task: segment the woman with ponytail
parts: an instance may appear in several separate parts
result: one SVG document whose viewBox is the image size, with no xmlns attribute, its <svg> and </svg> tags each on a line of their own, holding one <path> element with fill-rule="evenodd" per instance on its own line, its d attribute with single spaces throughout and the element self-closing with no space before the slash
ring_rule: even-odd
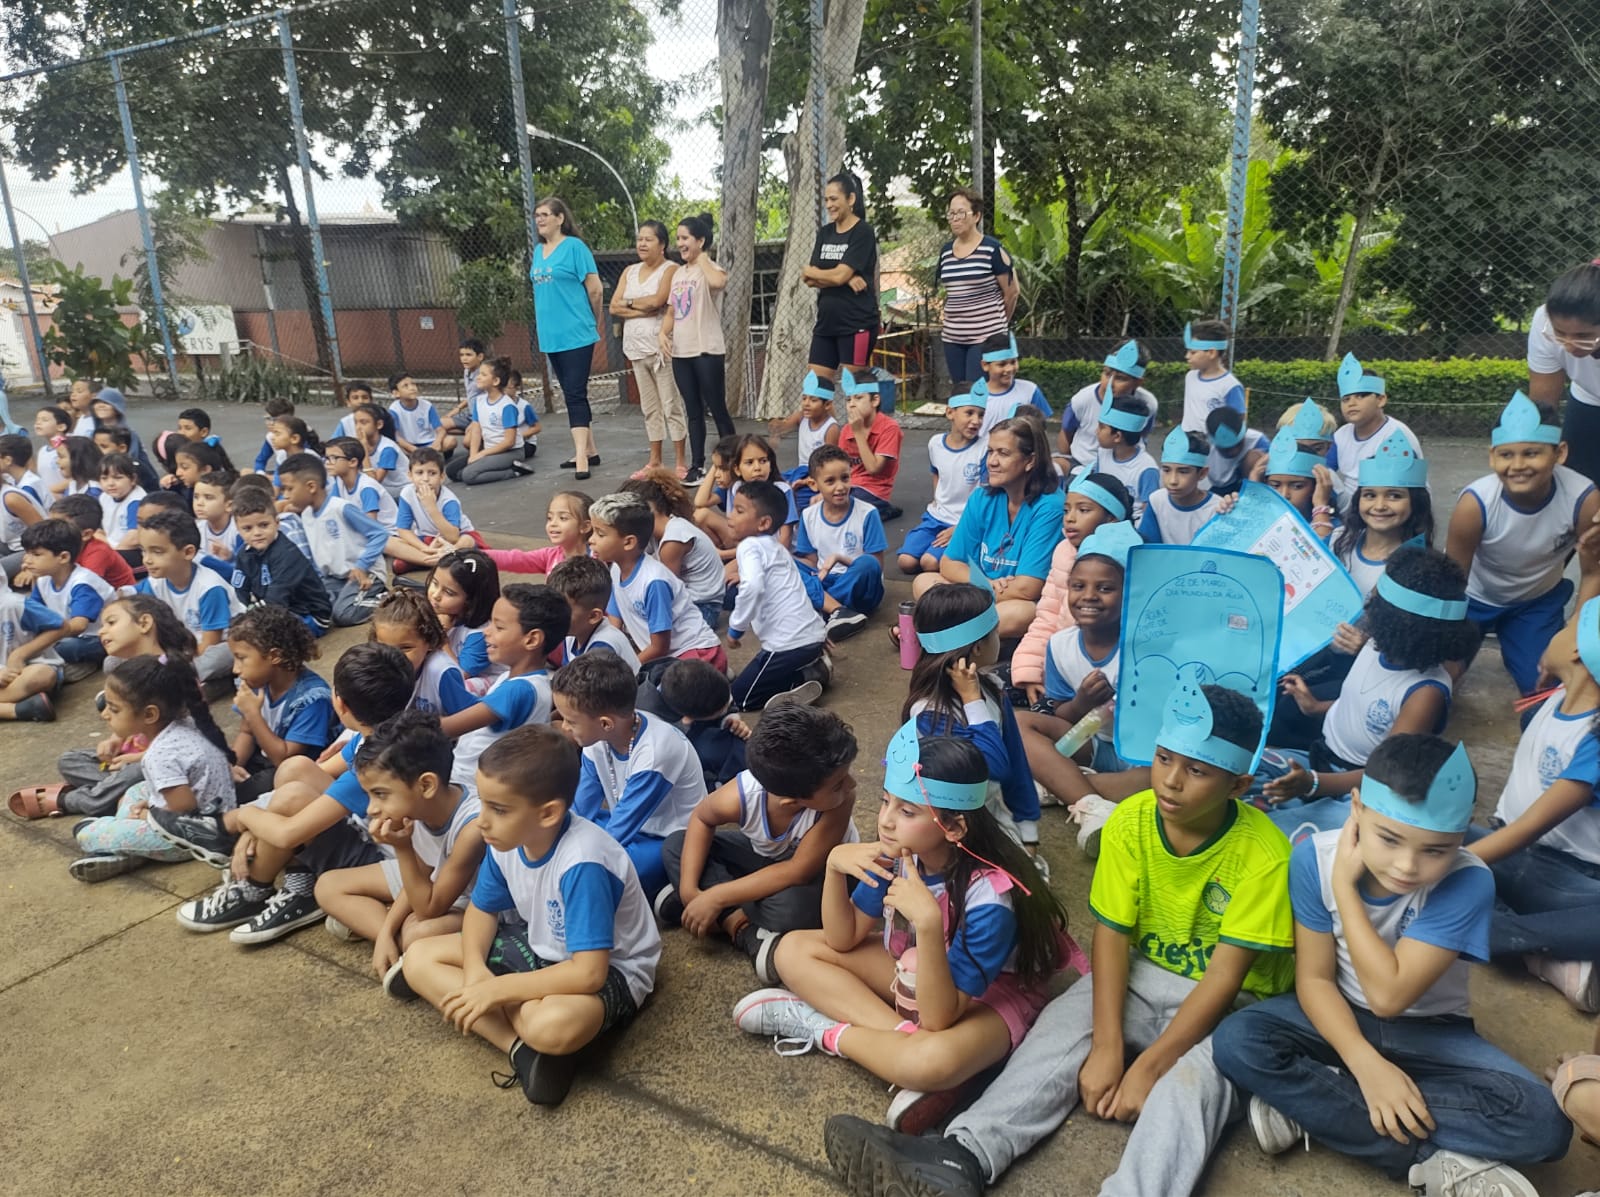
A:
<svg viewBox="0 0 1600 1197">
<path fill-rule="evenodd" d="M 677 226 L 676 246 L 683 263 L 673 276 L 659 334 L 659 348 L 671 360 L 674 380 L 685 407 L 691 464 L 685 481 L 696 484 L 704 475 L 705 416 L 709 411 L 720 438 L 731 436 L 735 430 L 725 399 L 725 347 L 720 300 L 728 276 L 712 257 L 715 230 L 710 212 L 684 218 Z"/>
<path fill-rule="evenodd" d="M 810 351 L 809 369 L 822 378 L 837 379 L 841 364 L 858 373 L 868 367 L 880 327 L 877 286 L 878 246 L 875 232 L 865 218 L 864 189 L 858 176 L 846 170 L 827 180 L 822 201 L 829 219 L 818 231 L 810 261 L 802 273 L 802 283 L 817 290 L 817 314 Z"/>
<path fill-rule="evenodd" d="M 1600 258 L 1568 270 L 1552 283 L 1546 302 L 1535 311 L 1528 334 L 1529 397 L 1537 403 L 1559 404 L 1565 399 L 1563 439 L 1567 449 L 1566 466 L 1600 484 Z"/>
</svg>

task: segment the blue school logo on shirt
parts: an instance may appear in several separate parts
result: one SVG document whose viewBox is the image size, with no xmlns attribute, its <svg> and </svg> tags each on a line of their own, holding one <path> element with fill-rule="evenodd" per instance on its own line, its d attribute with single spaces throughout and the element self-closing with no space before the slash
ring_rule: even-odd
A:
<svg viewBox="0 0 1600 1197">
<path fill-rule="evenodd" d="M 1560 752 L 1553 746 L 1546 745 L 1542 751 L 1539 758 L 1537 768 L 1541 789 L 1548 789 L 1560 777 L 1563 767 Z"/>
<path fill-rule="evenodd" d="M 843 538 L 843 543 L 846 551 L 853 553 L 859 551 L 860 545 L 860 539 L 854 531 L 845 531 Z"/>
<path fill-rule="evenodd" d="M 646 615 L 646 605 L 644 601 L 640 600 L 634 600 L 631 605 L 636 614 L 642 617 Z"/>
<path fill-rule="evenodd" d="M 965 464 L 963 468 L 963 481 L 975 483 L 981 479 L 984 463 L 980 460 L 975 460 Z"/>
<path fill-rule="evenodd" d="M 336 517 L 331 517 L 324 520 L 326 534 L 333 539 L 339 539 L 341 534 L 340 526 L 340 522 Z"/>
<path fill-rule="evenodd" d="M 1365 716 L 1364 725 L 1369 734 L 1381 737 L 1386 736 L 1393 726 L 1394 719 L 1390 703 L 1385 699 L 1380 698 L 1369 705 Z"/>
<path fill-rule="evenodd" d="M 564 910 L 559 902 L 553 899 L 546 902 L 546 915 L 548 928 L 553 935 L 564 944 L 565 941 L 565 927 Z"/>
</svg>

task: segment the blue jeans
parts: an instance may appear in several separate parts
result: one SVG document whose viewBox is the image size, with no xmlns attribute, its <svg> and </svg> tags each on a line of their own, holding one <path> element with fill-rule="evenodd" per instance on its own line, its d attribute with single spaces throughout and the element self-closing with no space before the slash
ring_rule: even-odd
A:
<svg viewBox="0 0 1600 1197">
<path fill-rule="evenodd" d="M 593 344 L 582 347 L 546 353 L 546 356 L 560 386 L 565 400 L 569 428 L 587 428 L 593 423 L 588 398 L 588 389 L 594 348 Z"/>
<path fill-rule="evenodd" d="M 64 662 L 71 664 L 83 663 L 98 664 L 104 660 L 106 653 L 97 633 L 66 637 L 54 644 L 55 650 Z"/>
<path fill-rule="evenodd" d="M 1496 905 L 1490 928 L 1490 953 L 1494 957 L 1546 954 L 1558 960 L 1600 961 L 1600 866 L 1559 850 L 1536 843 L 1490 865 L 1496 884 Z M 1486 829 L 1472 827 L 1466 836 L 1469 844 L 1489 833 Z"/>
<path fill-rule="evenodd" d="M 827 579 L 820 579 L 811 565 L 802 563 L 800 567 L 803 584 L 814 608 L 819 612 L 824 609 L 824 594 L 831 596 L 842 606 L 869 616 L 883 602 L 884 586 L 881 567 L 875 557 L 864 554 L 851 563 L 843 572 L 831 573 Z"/>
<path fill-rule="evenodd" d="M 982 365 L 983 344 L 958 344 L 941 340 L 942 347 L 948 372 L 956 393 L 960 393 L 960 384 L 972 384 L 984 377 Z"/>
<path fill-rule="evenodd" d="M 1417 1085 L 1437 1127 L 1427 1139 L 1403 1144 L 1373 1130 L 1361 1088 L 1337 1053 L 1311 1023 L 1294 994 L 1284 994 L 1232 1014 L 1218 1025 L 1212 1037 L 1214 1063 L 1223 1075 L 1299 1124 L 1316 1140 L 1338 1153 L 1362 1160 L 1401 1180 L 1410 1168 L 1442 1149 L 1518 1165 L 1555 1160 L 1565 1155 L 1572 1130 L 1546 1083 L 1476 1034 L 1471 1018 L 1459 1017 L 1380 1019 L 1360 1007 L 1350 1007 L 1362 1036 Z"/>
</svg>

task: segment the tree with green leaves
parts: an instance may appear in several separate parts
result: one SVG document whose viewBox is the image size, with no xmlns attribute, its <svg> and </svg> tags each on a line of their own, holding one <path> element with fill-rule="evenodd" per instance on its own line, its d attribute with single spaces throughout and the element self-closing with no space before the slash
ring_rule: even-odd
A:
<svg viewBox="0 0 1600 1197">
<path fill-rule="evenodd" d="M 133 280 L 114 275 L 109 285 L 78 268 L 51 261 L 41 282 L 56 287 L 51 327 L 44 333 L 44 347 L 49 361 L 65 368 L 71 377 L 103 380 L 106 385 L 127 390 L 137 378 L 130 358 L 144 349 L 140 326 L 124 324 L 121 312 L 133 306 Z"/>
</svg>

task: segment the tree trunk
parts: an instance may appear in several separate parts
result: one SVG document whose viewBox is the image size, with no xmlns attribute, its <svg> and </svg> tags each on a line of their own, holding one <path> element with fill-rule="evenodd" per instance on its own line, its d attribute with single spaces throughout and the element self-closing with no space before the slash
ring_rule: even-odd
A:
<svg viewBox="0 0 1600 1197">
<path fill-rule="evenodd" d="M 778 285 L 776 306 L 769 336 L 757 415 L 767 418 L 788 414 L 794 407 L 795 388 L 807 363 L 816 309 L 816 290 L 800 283 L 801 270 L 808 263 L 820 221 L 820 206 L 824 180 L 842 160 L 846 134 L 843 113 L 846 90 L 854 76 L 867 0 L 830 0 L 824 22 L 822 62 L 813 62 L 796 131 L 783 139 L 790 198 L 788 230 Z M 815 89 L 819 70 L 821 74 L 825 151 L 837 156 L 832 163 L 817 162 L 814 105 L 808 101 Z"/>
<path fill-rule="evenodd" d="M 317 365 L 332 377 L 332 358 L 327 327 L 320 304 L 316 272 L 309 230 L 304 224 L 294 195 L 288 166 L 279 165 L 279 181 L 289 222 L 296 263 L 314 338 Z M 338 381 L 334 379 L 336 400 L 342 400 L 342 395 L 338 394 Z"/>
<path fill-rule="evenodd" d="M 1343 325 L 1349 308 L 1353 301 L 1359 274 L 1361 240 L 1373 213 L 1375 202 L 1370 195 L 1365 198 L 1355 214 L 1342 275 L 1341 288 L 1333 315 L 1323 360 L 1330 362 L 1336 360 Z"/>
<path fill-rule="evenodd" d="M 726 395 L 730 411 L 742 414 L 748 382 L 747 366 L 756 243 L 756 213 L 763 155 L 762 138 L 773 34 L 773 0 L 719 0 L 718 32 L 723 120 L 722 223 L 717 242 L 716 260 L 729 274 L 722 298 L 722 319 L 726 349 Z"/>
</svg>

